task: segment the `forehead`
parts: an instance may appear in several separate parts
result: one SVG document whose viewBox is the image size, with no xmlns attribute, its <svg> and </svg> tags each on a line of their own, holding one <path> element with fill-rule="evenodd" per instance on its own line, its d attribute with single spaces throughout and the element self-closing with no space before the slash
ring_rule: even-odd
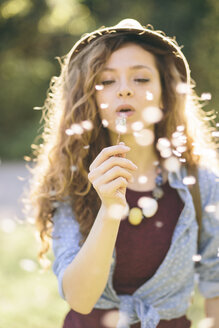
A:
<svg viewBox="0 0 219 328">
<path fill-rule="evenodd" d="M 116 68 L 120 67 L 141 65 L 145 65 L 153 67 L 157 68 L 156 67 L 156 63 L 155 56 L 150 52 L 146 50 L 141 46 L 137 44 L 133 43 L 126 43 L 112 53 L 106 63 L 106 67 Z"/>
</svg>

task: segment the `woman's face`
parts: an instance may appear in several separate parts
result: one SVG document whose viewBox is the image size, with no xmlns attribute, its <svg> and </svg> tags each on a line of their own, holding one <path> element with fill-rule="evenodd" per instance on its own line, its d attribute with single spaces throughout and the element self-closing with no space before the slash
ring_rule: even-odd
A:
<svg viewBox="0 0 219 328">
<path fill-rule="evenodd" d="M 161 98 L 162 91 L 158 68 L 157 68 L 154 55 L 147 51 L 137 44 L 132 43 L 128 43 L 112 53 L 103 70 L 98 77 L 98 86 L 96 86 L 96 99 L 101 119 L 108 121 L 108 129 L 117 133 L 115 121 L 121 116 L 126 116 L 126 121 L 127 133 L 133 133 L 132 123 L 141 121 L 143 124 L 142 128 L 148 128 L 152 123 L 146 122 L 144 113 L 150 106 L 150 110 L 162 107 Z"/>
</svg>

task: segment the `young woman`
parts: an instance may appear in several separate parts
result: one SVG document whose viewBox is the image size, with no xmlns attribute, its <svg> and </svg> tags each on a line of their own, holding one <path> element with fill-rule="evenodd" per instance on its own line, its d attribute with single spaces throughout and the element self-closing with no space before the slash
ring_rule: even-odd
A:
<svg viewBox="0 0 219 328">
<path fill-rule="evenodd" d="M 219 303 L 219 222 L 218 215 L 219 188 L 217 179 L 218 159 L 213 128 L 208 126 L 199 100 L 194 91 L 188 64 L 176 41 L 149 27 L 145 28 L 133 19 L 125 19 L 115 26 L 94 31 L 77 42 L 61 63 L 62 70 L 59 77 L 52 80 L 50 92 L 45 103 L 45 127 L 42 136 L 43 142 L 37 148 L 30 193 L 30 199 L 42 241 L 41 260 L 49 248 L 49 234 L 51 230 L 55 258 L 53 268 L 58 278 L 60 294 L 69 304 L 71 309 L 64 321 L 64 328 L 130 327 L 159 328 L 191 327 L 191 323 L 186 316 L 194 286 L 195 271 L 199 276 L 199 287 L 206 300 L 206 314 L 215 320 L 213 327 L 219 327 L 218 307 Z M 199 183 L 202 208 L 202 226 L 198 227 L 193 200 L 188 187 Z M 188 169 L 197 166 L 198 179 L 190 175 Z"/>
</svg>

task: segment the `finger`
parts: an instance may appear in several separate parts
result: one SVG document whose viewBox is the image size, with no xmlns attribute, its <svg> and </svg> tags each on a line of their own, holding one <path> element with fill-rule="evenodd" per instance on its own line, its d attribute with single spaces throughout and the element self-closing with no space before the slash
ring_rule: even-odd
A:
<svg viewBox="0 0 219 328">
<path fill-rule="evenodd" d="M 111 196 L 113 193 L 117 191 L 121 188 L 126 188 L 128 184 L 127 180 L 123 177 L 118 177 L 118 178 L 100 187 L 100 191 L 103 195 L 107 196 L 107 195 Z"/>
<path fill-rule="evenodd" d="M 94 169 L 104 162 L 107 159 L 112 156 L 116 156 L 118 154 L 123 154 L 130 150 L 130 149 L 131 148 L 124 145 L 115 145 L 103 149 L 98 155 L 90 166 L 89 169 L 90 171 Z"/>
<path fill-rule="evenodd" d="M 104 162 L 98 167 L 97 168 L 92 170 L 88 175 L 89 180 L 95 179 L 95 177 L 97 177 L 103 174 L 115 166 L 119 166 L 130 170 L 137 170 L 137 166 L 131 161 L 125 158 L 120 157 L 112 156 Z"/>
<path fill-rule="evenodd" d="M 95 189 L 99 187 L 98 186 L 105 184 L 118 178 L 119 177 L 123 177 L 129 181 L 130 183 L 132 179 L 132 175 L 127 170 L 122 168 L 118 166 L 114 166 L 113 168 L 108 171 L 104 174 L 93 180 L 93 187 L 94 185 Z M 92 178 L 91 179 L 92 181 Z"/>
</svg>

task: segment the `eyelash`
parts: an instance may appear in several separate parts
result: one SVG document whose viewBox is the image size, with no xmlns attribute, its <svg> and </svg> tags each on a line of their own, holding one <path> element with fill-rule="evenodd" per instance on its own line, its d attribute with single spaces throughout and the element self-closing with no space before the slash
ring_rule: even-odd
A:
<svg viewBox="0 0 219 328">
<path fill-rule="evenodd" d="M 148 82 L 151 80 L 149 79 L 140 78 L 138 79 L 134 79 L 135 82 L 144 83 Z M 114 80 L 104 80 L 106 81 L 102 81 L 101 84 L 104 85 L 109 85 L 115 82 Z"/>
<path fill-rule="evenodd" d="M 145 83 L 150 81 L 150 79 L 147 79 L 141 78 L 139 79 L 134 79 L 135 82 Z"/>
</svg>

